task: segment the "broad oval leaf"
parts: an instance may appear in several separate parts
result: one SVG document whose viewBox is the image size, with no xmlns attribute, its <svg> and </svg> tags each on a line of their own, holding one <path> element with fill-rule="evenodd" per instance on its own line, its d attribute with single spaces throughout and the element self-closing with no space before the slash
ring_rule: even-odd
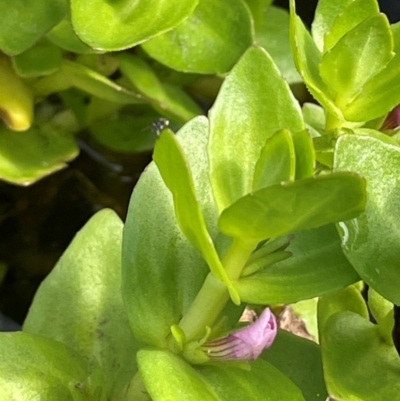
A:
<svg viewBox="0 0 400 401">
<path fill-rule="evenodd" d="M 368 18 L 342 37 L 335 46 L 323 55 L 319 68 L 321 76 L 325 83 L 330 87 L 332 91 L 337 93 L 335 102 L 340 109 L 350 102 L 362 89 L 364 84 L 370 79 L 383 70 L 394 55 L 392 51 L 393 47 L 393 41 L 389 23 L 386 16 L 382 14 L 378 14 Z"/>
<path fill-rule="evenodd" d="M 288 85 L 283 79 L 271 58 L 263 49 L 254 47 L 248 50 L 233 69 L 223 84 L 216 101 L 210 112 L 210 139 L 208 147 L 210 162 L 210 176 L 215 199 L 220 212 L 239 198 L 252 190 L 254 170 L 262 148 L 269 137 L 277 131 L 283 128 L 287 128 L 292 132 L 302 130 L 304 126 L 300 108 Z"/>
<path fill-rule="evenodd" d="M 95 50 L 81 41 L 73 29 L 70 14 L 69 12 L 68 15 L 57 25 L 50 31 L 45 35 L 49 40 L 61 48 L 68 51 L 76 53 L 95 53 L 99 52 Z"/>
<path fill-rule="evenodd" d="M 208 267 L 199 251 L 191 245 L 179 228 L 175 215 L 172 196 L 162 179 L 156 165 L 152 162 L 142 175 L 133 192 L 124 229 L 122 267 L 122 288 L 124 300 L 135 337 L 144 342 L 159 346 L 165 347 L 171 326 L 178 323 L 191 304 L 201 287 L 209 271 Z M 217 213 L 209 184 L 206 148 L 208 137 L 208 121 L 203 117 L 198 117 L 187 124 L 178 132 L 178 138 L 187 158 L 190 162 L 197 199 L 212 239 L 217 236 Z"/>
<path fill-rule="evenodd" d="M 336 44 L 344 35 L 366 19 L 379 13 L 379 8 L 377 0 L 353 0 L 346 8 L 342 9 L 339 15 L 335 15 L 335 19 L 329 30 L 325 32 L 324 38 L 324 52 L 335 46 Z M 317 13 L 317 20 L 321 17 L 321 13 Z M 336 7 L 332 3 L 330 7 Z M 339 3 L 339 8 L 341 1 L 334 3 Z M 331 19 L 331 16 L 327 17 Z"/>
<path fill-rule="evenodd" d="M 131 47 L 173 28 L 190 15 L 198 4 L 198 0 L 162 0 L 136 1 L 124 0 L 120 1 L 94 0 L 89 1 L 83 0 L 71 0 L 71 9 L 72 21 L 74 29 L 83 42 L 96 49 L 112 51 L 125 49 Z"/>
<path fill-rule="evenodd" d="M 0 333 L 0 398 L 4 400 L 21 401 L 32 400 L 85 401 L 97 400 L 103 401 L 107 399 L 101 387 L 103 378 L 95 360 L 91 364 L 83 357 L 60 342 L 40 336 L 21 332 Z"/>
<path fill-rule="evenodd" d="M 217 366 L 209 366 L 201 365 L 194 368 L 179 357 L 166 350 L 139 350 L 138 357 L 139 369 L 144 381 L 146 388 L 154 401 L 198 401 L 241 401 L 245 400 L 260 401 L 304 401 L 301 391 L 281 372 L 266 361 L 258 360 L 251 363 L 251 370 L 245 370 L 221 363 Z"/>
<path fill-rule="evenodd" d="M 202 379 L 191 365 L 178 356 L 166 350 L 149 349 L 139 350 L 137 357 L 139 370 L 145 386 L 153 401 L 222 401 L 211 387 Z"/>
<path fill-rule="evenodd" d="M 378 327 L 356 313 L 347 311 L 337 313 L 328 319 L 321 332 L 321 345 L 324 367 L 325 380 L 330 394 L 334 397 L 340 399 L 350 399 L 356 401 L 396 400 L 400 391 L 400 383 L 398 379 L 400 375 L 400 358 L 394 347 L 384 342 L 379 334 Z"/>
<path fill-rule="evenodd" d="M 14 55 L 21 53 L 35 44 L 38 39 L 60 21 L 61 21 L 67 11 L 67 2 L 64 0 L 43 0 L 39 1 L 33 0 L 16 0 L 11 3 L 7 1 L 0 2 L 0 15 L 2 15 L 2 22 L 0 26 L 0 48 L 5 54 Z"/>
<path fill-rule="evenodd" d="M 55 267 L 40 286 L 36 294 L 23 327 L 24 331 L 52 338 L 65 344 L 90 360 L 96 357 L 105 375 L 103 387 L 109 398 L 116 396 L 129 381 L 137 370 L 134 356 L 138 348 L 138 343 L 133 336 L 125 311 L 120 290 L 121 284 L 121 248 L 123 224 L 117 215 L 112 210 L 102 210 L 92 217 L 76 236 Z"/>
<path fill-rule="evenodd" d="M 62 54 L 59 48 L 50 43 L 42 42 L 44 43 L 39 43 L 22 53 L 12 58 L 13 66 L 18 75 L 27 78 L 32 78 L 53 73 L 59 69 L 62 61 Z"/>
<path fill-rule="evenodd" d="M 400 304 L 400 294 L 398 290 L 400 285 L 399 265 L 400 253 L 400 230 L 397 223 L 400 218 L 400 148 L 369 136 L 349 135 L 341 135 L 337 141 L 334 166 L 336 171 L 354 171 L 364 176 L 367 182 L 367 193 L 368 197 L 365 212 L 355 219 L 340 224 L 344 252 L 361 277 L 374 289 L 395 304 Z"/>
<path fill-rule="evenodd" d="M 18 185 L 29 185 L 46 176 L 63 168 L 67 167 L 66 162 L 75 158 L 79 152 L 74 136 L 70 133 L 63 130 L 54 123 L 51 122 L 37 125 L 22 133 L 16 133 L 9 130 L 3 125 L 0 125 L 0 179 Z"/>
<path fill-rule="evenodd" d="M 306 401 L 320 401 L 325 400 L 328 396 L 324 381 L 321 352 L 319 345 L 311 341 L 284 330 L 279 330 L 272 347 L 262 353 L 261 357 L 278 369 L 293 381 L 301 390 Z"/>
<path fill-rule="evenodd" d="M 218 400 L 225 401 L 241 401 L 245 400 L 258 401 L 305 401 L 300 389 L 283 373 L 274 366 L 265 360 L 260 358 L 250 363 L 250 369 L 246 370 L 230 366 L 221 362 L 219 365 L 201 365 L 196 368 L 202 378 L 219 396 Z"/>
<path fill-rule="evenodd" d="M 292 253 L 292 256 L 265 269 L 254 275 L 240 278 L 234 285 L 243 301 L 252 304 L 275 304 L 280 303 L 285 304 L 315 297 L 347 286 L 360 280 L 360 278 L 344 255 L 340 243 L 340 239 L 333 224 L 314 229 L 296 232 L 294 238 L 286 250 Z"/>
<path fill-rule="evenodd" d="M 315 13 L 315 16 L 312 25 L 312 32 L 313 38 L 321 53 L 324 49 L 324 44 L 325 38 L 332 30 L 333 25 L 338 17 L 345 12 L 346 8 L 356 0 L 337 0 L 333 1 L 329 0 L 319 0 Z"/>
<path fill-rule="evenodd" d="M 193 14 L 171 31 L 156 37 L 143 44 L 144 50 L 153 58 L 171 68 L 181 71 L 213 74 L 217 73 L 221 74 L 230 70 L 247 48 L 253 44 L 252 31 L 252 23 L 250 13 L 241 0 L 230 0 L 228 4 L 225 0 L 200 0 L 198 5 Z"/>
<path fill-rule="evenodd" d="M 332 174 L 285 183 L 264 188 L 244 196 L 222 212 L 218 223 L 221 231 L 225 234 L 234 237 L 260 241 L 267 238 L 275 237 L 299 230 L 314 228 L 332 222 L 346 220 L 351 216 L 356 216 L 364 210 L 366 198 L 365 191 L 365 180 L 355 173 L 334 173 Z"/>
</svg>

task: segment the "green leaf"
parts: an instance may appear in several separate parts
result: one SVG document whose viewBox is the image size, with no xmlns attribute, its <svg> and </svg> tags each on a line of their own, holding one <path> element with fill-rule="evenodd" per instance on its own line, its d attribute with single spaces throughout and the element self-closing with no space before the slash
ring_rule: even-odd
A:
<svg viewBox="0 0 400 401">
<path fill-rule="evenodd" d="M 272 0 L 245 0 L 245 2 L 250 10 L 252 14 L 253 19 L 256 30 L 263 24 L 264 14 L 264 10 L 271 6 Z"/>
<path fill-rule="evenodd" d="M 325 83 L 330 87 L 332 91 L 337 93 L 335 102 L 339 108 L 343 108 L 347 104 L 362 90 L 363 85 L 370 79 L 383 70 L 393 56 L 393 42 L 389 23 L 386 16 L 379 14 L 365 20 L 352 30 L 343 36 L 334 47 L 323 55 L 319 68 L 321 76 Z"/>
<path fill-rule="evenodd" d="M 210 161 L 210 170 L 211 182 L 218 209 L 221 211 L 238 199 L 252 190 L 254 170 L 262 148 L 268 138 L 277 131 L 283 128 L 288 128 L 292 133 L 304 128 L 300 107 L 291 92 L 289 87 L 282 77 L 269 55 L 263 49 L 254 47 L 249 49 L 234 68 L 223 84 L 216 101 L 210 112 L 210 139 L 208 150 Z"/>
<path fill-rule="evenodd" d="M 225 0 L 201 0 L 191 16 L 185 20 L 173 30 L 148 41 L 142 45 L 144 50 L 153 58 L 171 68 L 181 71 L 202 73 L 207 74 L 224 73 L 230 70 L 238 59 L 253 42 L 251 16 L 248 9 L 241 0 L 230 0 L 228 4 Z"/>
<path fill-rule="evenodd" d="M 138 351 L 137 356 L 140 374 L 143 379 L 145 386 L 153 401 L 222 401 L 215 392 L 198 374 L 191 366 L 180 357 L 165 350 L 147 349 Z"/>
<path fill-rule="evenodd" d="M 33 120 L 33 98 L 31 90 L 29 88 L 15 72 L 8 57 L 0 55 L 0 112 L 1 110 L 0 117 L 10 129 L 17 131 L 24 131 L 30 128 Z"/>
<path fill-rule="evenodd" d="M 30 400 L 89 401 L 94 400 L 105 401 L 106 397 L 101 387 L 103 378 L 94 359 L 91 364 L 84 358 L 61 343 L 41 336 L 20 332 L 0 333 L 0 397 L 4 400 L 21 401 Z M 51 322 L 47 323 L 51 327 Z"/>
<path fill-rule="evenodd" d="M 115 83 L 101 74 L 81 64 L 64 59 L 61 68 L 66 80 L 76 87 L 100 98 L 114 102 L 124 104 L 134 104 L 143 102 L 143 97 L 139 94 L 129 90 Z"/>
<path fill-rule="evenodd" d="M 355 282 L 360 279 L 342 252 L 338 235 L 333 225 L 326 225 L 319 228 L 296 232 L 295 236 L 287 250 L 294 254 L 289 258 L 281 261 L 254 275 L 241 278 L 234 284 L 243 302 L 258 304 L 292 303 L 305 299 L 315 297 L 334 290 L 342 288 Z"/>
<path fill-rule="evenodd" d="M 285 80 L 290 84 L 302 82 L 302 78 L 297 71 L 291 53 L 288 31 L 289 32 L 290 19 L 287 11 L 278 7 L 270 6 L 271 1 L 262 0 L 262 13 L 260 16 L 260 23 L 255 25 L 256 31 L 255 40 L 257 45 L 261 46 L 267 50 L 276 64 Z"/>
<path fill-rule="evenodd" d="M 326 120 L 324 112 L 324 109 L 320 106 L 313 103 L 307 103 L 307 102 L 303 104 L 302 109 L 304 120 L 307 128 L 311 134 L 312 138 L 319 137 L 325 134 L 325 130 Z"/>
<path fill-rule="evenodd" d="M 370 310 L 378 325 L 379 332 L 384 341 L 389 344 L 393 344 L 393 339 L 392 334 L 394 326 L 395 321 L 394 314 L 394 307 L 392 303 L 388 301 L 378 293 L 370 287 L 368 290 L 368 305 Z"/>
<path fill-rule="evenodd" d="M 368 121 L 383 116 L 400 103 L 400 82 L 398 79 L 400 72 L 400 52 L 397 53 L 383 70 L 365 84 L 362 90 L 343 111 L 343 113 L 347 120 L 354 121 Z"/>
<path fill-rule="evenodd" d="M 142 95 L 146 97 L 150 104 L 163 113 L 169 114 L 181 121 L 185 122 L 198 115 L 202 114 L 202 110 L 184 90 L 177 86 L 163 84 L 148 64 L 142 59 L 135 55 L 128 53 L 122 53 L 117 56 L 120 63 L 120 68 L 122 72 Z"/>
<path fill-rule="evenodd" d="M 338 120 L 343 120 L 342 112 L 334 103 L 332 99 L 334 98 L 332 91 L 327 86 L 322 79 L 319 72 L 319 66 L 321 62 L 322 56 L 321 52 L 315 43 L 301 20 L 295 13 L 295 0 L 290 0 L 290 34 L 292 53 L 296 67 L 303 79 L 308 89 L 315 99 L 331 114 Z"/>
<path fill-rule="evenodd" d="M 304 401 L 300 391 L 293 383 L 278 370 L 265 361 L 259 360 L 251 363 L 251 371 L 244 370 L 221 363 L 214 366 L 201 365 L 194 368 L 177 356 L 167 351 L 150 349 L 139 351 L 138 356 L 139 369 L 148 392 L 154 401 L 197 401 L 241 401 L 245 400 L 264 401 Z"/>
<path fill-rule="evenodd" d="M 64 0 L 44 0 L 40 1 L 32 0 L 16 0 L 11 3 L 6 1 L 0 2 L 0 13 L 3 17 L 0 26 L 0 50 L 9 55 L 15 55 L 23 52 L 35 44 L 40 38 L 45 33 L 62 20 L 67 10 L 67 2 Z"/>
<path fill-rule="evenodd" d="M 312 32 L 313 38 L 318 48 L 322 52 L 324 49 L 325 43 L 325 38 L 327 35 L 332 35 L 331 40 L 337 37 L 336 31 L 330 34 L 332 30 L 336 20 L 340 21 L 340 16 L 346 12 L 348 7 L 357 0 L 337 0 L 333 1 L 329 0 L 319 0 L 312 25 Z M 368 4 L 367 5 L 366 9 L 369 10 L 369 0 L 363 2 Z M 346 28 L 350 25 L 346 24 Z M 353 18 L 358 18 L 354 16 Z"/>
<path fill-rule="evenodd" d="M 272 347 L 262 353 L 261 357 L 278 369 L 296 384 L 301 390 L 306 401 L 318 401 L 325 400 L 328 396 L 324 380 L 322 365 L 322 360 L 320 348 L 316 343 L 283 330 L 279 330 Z"/>
<path fill-rule="evenodd" d="M 365 181 L 360 176 L 350 173 L 337 173 L 297 181 L 293 183 L 289 182 L 264 188 L 244 196 L 222 212 L 219 221 L 220 230 L 225 234 L 233 237 L 250 239 L 260 241 L 264 239 L 282 235 L 299 230 L 314 228 L 332 222 L 336 222 L 354 217 L 361 213 L 364 209 L 365 203 Z"/>
<path fill-rule="evenodd" d="M 34 126 L 27 131 L 22 133 L 15 133 L 9 130 L 4 126 L 0 124 L 0 179 L 4 180 L 11 183 L 21 185 L 29 185 L 46 176 L 67 166 L 66 162 L 75 158 L 79 151 L 78 147 L 72 134 L 66 132 L 54 123 L 51 122 Z"/>
<path fill-rule="evenodd" d="M 52 43 L 41 42 L 22 53 L 12 58 L 13 66 L 18 75 L 25 78 L 29 78 L 52 74 L 60 68 L 62 58 L 62 54 L 59 48 L 51 44 Z"/>
<path fill-rule="evenodd" d="M 295 176 L 296 180 L 310 177 L 314 174 L 315 162 L 315 152 L 312 139 L 310 135 L 307 130 L 303 130 L 293 133 L 292 134 L 292 139 L 294 144 L 296 164 L 296 172 Z"/>
<path fill-rule="evenodd" d="M 132 334 L 124 308 L 120 291 L 121 283 L 121 248 L 123 224 L 117 215 L 111 210 L 102 210 L 92 217 L 82 230 L 78 233 L 57 264 L 41 285 L 35 297 L 23 327 L 23 331 L 53 338 L 65 344 L 90 360 L 96 359 L 100 364 L 105 377 L 103 388 L 109 398 L 118 394 L 131 378 L 137 370 L 134 356 L 138 348 L 138 343 Z"/>
<path fill-rule="evenodd" d="M 343 36 L 368 18 L 378 14 L 379 10 L 378 2 L 375 0 L 353 0 L 334 20 L 329 30 L 325 32 L 324 39 L 324 51 L 327 51 L 334 47 Z M 317 13 L 318 17 L 321 17 L 320 13 Z"/>
<path fill-rule="evenodd" d="M 97 53 L 98 51 L 92 48 L 81 41 L 75 32 L 72 25 L 70 13 L 62 20 L 62 21 L 46 34 L 47 38 L 62 49 L 75 53 Z"/>
<path fill-rule="evenodd" d="M 209 272 L 209 268 L 198 250 L 193 247 L 179 228 L 175 214 L 172 196 L 161 177 L 156 166 L 153 162 L 142 175 L 133 192 L 124 229 L 122 267 L 122 288 L 124 300 L 135 337 L 144 342 L 165 347 L 171 326 L 178 323 L 184 313 L 186 313 Z M 203 117 L 198 117 L 183 127 L 177 135 L 186 157 L 189 161 L 194 181 L 195 193 L 211 237 L 215 239 L 219 231 L 216 225 L 218 215 L 209 184 L 209 170 L 206 149 L 208 138 L 208 121 Z M 235 308 L 234 318 L 238 318 L 237 313 Z M 230 313 L 224 313 L 229 317 Z"/>
<path fill-rule="evenodd" d="M 104 146 L 117 152 L 126 153 L 147 152 L 152 150 L 157 136 L 152 132 L 151 127 L 152 123 L 157 119 L 158 114 L 154 112 L 149 112 L 141 116 L 132 116 L 121 114 L 105 119 L 101 119 L 96 121 L 89 126 L 90 134 L 100 143 Z"/>
<path fill-rule="evenodd" d="M 240 302 L 235 293 L 228 278 L 216 250 L 212 239 L 209 233 L 200 207 L 196 197 L 192 175 L 188 164 L 185 158 L 182 148 L 172 132 L 168 130 L 164 130 L 157 141 L 154 149 L 153 158 L 166 185 L 173 195 L 174 207 L 177 220 L 181 229 L 191 244 L 200 251 L 214 275 L 222 280 L 233 293 L 231 294 L 235 299 L 237 304 Z"/>
<path fill-rule="evenodd" d="M 333 315 L 326 323 L 322 330 L 321 341 L 325 379 L 329 393 L 335 398 L 356 401 L 396 400 L 400 391 L 400 383 L 398 379 L 400 374 L 400 361 L 399 356 L 394 347 L 385 343 L 380 336 L 376 325 L 357 314 L 352 312 L 341 312 Z"/>
<path fill-rule="evenodd" d="M 225 401 L 241 401 L 245 400 L 260 401 L 305 401 L 300 389 L 284 374 L 271 364 L 260 358 L 250 364 L 250 369 L 246 370 L 230 366 L 221 362 L 219 365 L 200 365 L 196 369 L 207 385 L 211 387 L 219 396 L 218 400 Z"/>
<path fill-rule="evenodd" d="M 335 153 L 335 171 L 350 170 L 363 175 L 367 182 L 367 202 L 365 212 L 357 218 L 340 224 L 344 252 L 354 267 L 360 275 L 371 287 L 393 303 L 400 304 L 400 295 L 398 290 L 400 285 L 399 266 L 400 250 L 399 246 L 400 234 L 397 222 L 400 217 L 399 201 L 400 197 L 400 148 L 369 136 L 343 135 L 338 138 Z"/>
<path fill-rule="evenodd" d="M 173 28 L 179 24 L 192 13 L 198 3 L 198 0 L 153 0 L 149 2 L 124 0 L 120 1 L 93 0 L 89 2 L 85 0 L 71 0 L 71 7 L 72 21 L 74 29 L 83 42 L 96 49 L 112 51 L 125 49 L 131 47 Z"/>
<path fill-rule="evenodd" d="M 367 306 L 359 288 L 355 285 L 352 285 L 345 288 L 327 294 L 320 298 L 318 304 L 318 325 L 320 336 L 324 329 L 325 325 L 329 318 L 339 312 L 350 311 L 367 319 L 369 316 Z"/>
<path fill-rule="evenodd" d="M 268 138 L 263 148 L 262 148 L 260 156 L 255 167 L 253 185 L 253 190 L 257 190 L 262 188 L 281 183 L 283 181 L 293 181 L 295 176 L 295 151 L 292 138 L 290 132 L 284 128 Z"/>
</svg>

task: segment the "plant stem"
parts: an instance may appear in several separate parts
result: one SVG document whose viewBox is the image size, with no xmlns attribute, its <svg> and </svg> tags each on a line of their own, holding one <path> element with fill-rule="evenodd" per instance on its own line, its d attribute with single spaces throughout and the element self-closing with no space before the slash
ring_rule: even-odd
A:
<svg viewBox="0 0 400 401">
<path fill-rule="evenodd" d="M 333 130 L 342 126 L 342 121 L 339 119 L 333 114 L 329 112 L 327 112 L 326 119 L 325 127 L 326 131 L 330 131 Z"/>
<path fill-rule="evenodd" d="M 213 274 L 209 273 L 203 285 L 186 314 L 183 317 L 179 325 L 184 332 L 188 342 L 201 338 L 205 333 L 206 326 L 211 327 L 225 306 L 229 299 L 229 294 L 227 288 L 223 282 Z M 257 243 L 235 239 L 232 244 L 222 262 L 225 269 L 230 280 L 237 280 L 239 277 L 250 255 L 257 245 Z"/>
</svg>

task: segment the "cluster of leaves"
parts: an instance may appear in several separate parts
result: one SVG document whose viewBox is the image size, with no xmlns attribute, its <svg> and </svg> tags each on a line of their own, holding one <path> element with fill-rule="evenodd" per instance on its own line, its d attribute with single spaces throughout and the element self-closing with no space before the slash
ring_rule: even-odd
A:
<svg viewBox="0 0 400 401">
<path fill-rule="evenodd" d="M 270 400 L 311 401 L 325 399 L 328 394 L 340 400 L 370 401 L 396 399 L 399 393 L 400 358 L 393 344 L 394 305 L 399 305 L 398 236 L 400 149 L 395 131 L 381 132 L 382 121 L 400 99 L 397 84 L 399 29 L 380 14 L 375 0 L 320 0 L 311 35 L 297 16 L 291 1 L 290 36 L 295 63 L 310 92 L 321 104 L 300 106 L 270 55 L 261 47 L 250 47 L 230 71 L 207 118 L 197 116 L 182 127 L 176 135 L 165 128 L 156 143 L 152 163 L 143 174 L 133 193 L 125 226 L 111 210 L 100 211 L 82 229 L 38 291 L 21 333 L 0 333 L 0 393 L 5 399 L 116 400 Z M 312 315 L 319 328 L 313 332 L 319 344 L 280 331 L 273 347 L 245 366 L 210 360 L 200 345 L 235 329 L 245 306 L 291 304 L 298 310 L 307 309 L 306 301 L 318 297 L 318 309 Z M 72 23 L 87 43 L 109 50 L 114 39 L 104 35 L 101 42 L 94 42 L 106 29 L 97 29 L 82 1 L 71 0 Z M 96 8 L 121 35 L 115 49 L 127 47 L 125 28 L 130 24 L 132 4 L 96 1 Z M 161 56 L 169 58 L 168 45 L 175 39 L 187 44 L 190 29 L 197 24 L 194 14 L 169 33 L 150 40 L 143 45 L 149 54 L 163 48 Z M 138 25 L 143 32 L 137 41 L 145 41 L 153 22 L 147 19 Z M 130 68 L 131 53 L 116 55 L 122 70 Z M 79 63 L 67 61 L 62 69 L 82 72 Z M 369 287 L 367 303 L 361 294 L 366 283 Z M 262 3 L 249 0 L 253 12 Z M 80 18 L 81 12 L 87 20 L 87 27 Z M 122 21 L 114 25 L 115 15 Z M 262 23 L 254 17 L 255 26 Z"/>
<path fill-rule="evenodd" d="M 228 4 L 224 1 L 200 0 L 138 2 L 124 1 L 112 2 L 101 0 L 88 2 L 80 0 L 69 2 L 65 0 L 18 0 L 11 5 L 6 3 L 0 5 L 0 13 L 5 16 L 0 28 L 0 93 L 1 116 L 5 123 L 0 126 L 0 179 L 19 185 L 28 185 L 45 176 L 66 166 L 66 162 L 77 156 L 79 149 L 73 137 L 84 129 L 101 145 L 118 152 L 148 151 L 153 147 L 155 138 L 150 129 L 151 124 L 160 114 L 169 118 L 176 128 L 203 112 L 197 101 L 208 104 L 212 102 L 225 74 L 230 70 L 247 48 L 256 43 L 268 48 L 289 82 L 302 81 L 292 62 L 288 37 L 289 16 L 286 11 L 270 6 L 271 0 L 253 1 L 233 0 Z M 12 131 L 26 131 L 16 136 Z"/>
</svg>

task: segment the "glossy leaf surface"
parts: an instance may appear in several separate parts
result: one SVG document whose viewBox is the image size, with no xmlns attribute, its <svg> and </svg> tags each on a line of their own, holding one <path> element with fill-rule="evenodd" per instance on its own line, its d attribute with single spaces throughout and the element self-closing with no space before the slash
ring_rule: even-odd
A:
<svg viewBox="0 0 400 401">
<path fill-rule="evenodd" d="M 120 63 L 120 68 L 123 73 L 131 82 L 140 93 L 145 96 L 149 103 L 162 112 L 171 115 L 176 119 L 185 122 L 202 113 L 201 109 L 194 101 L 184 90 L 177 86 L 171 86 L 167 84 L 163 84 L 148 64 L 141 58 L 132 54 L 123 53 L 118 56 Z"/>
<path fill-rule="evenodd" d="M 400 304 L 400 295 L 398 289 L 400 285 L 399 267 L 400 249 L 399 245 L 400 233 L 397 222 L 399 218 L 400 186 L 399 178 L 400 164 L 400 148 L 369 136 L 349 135 L 343 135 L 338 140 L 335 153 L 335 167 L 336 171 L 351 170 L 363 175 L 367 182 L 367 193 L 368 197 L 365 212 L 355 219 L 340 224 L 343 247 L 347 257 L 363 279 L 373 288 L 393 303 Z"/>
<path fill-rule="evenodd" d="M 64 16 L 67 10 L 67 2 L 64 0 L 45 0 L 41 1 L 31 0 L 16 0 L 11 3 L 6 1 L 0 3 L 0 15 L 2 15 L 2 22 L 0 26 L 0 48 L 5 54 L 13 55 L 21 53 L 32 46 L 40 37 L 58 23 Z"/>
<path fill-rule="evenodd" d="M 73 135 L 64 131 L 52 123 L 34 126 L 25 132 L 21 133 L 16 133 L 9 130 L 3 125 L 0 125 L 0 178 L 5 181 L 15 184 L 22 185 L 28 185 L 46 176 L 67 166 L 66 162 L 75 158 L 79 151 Z"/>
<path fill-rule="evenodd" d="M 293 256 L 261 271 L 257 274 L 239 279 L 234 284 L 244 302 L 259 304 L 293 303 L 301 300 L 315 297 L 334 290 L 339 289 L 358 281 L 359 277 L 344 255 L 340 245 L 340 240 L 333 225 L 327 225 L 319 228 L 297 232 L 290 245 L 286 250 L 292 252 Z"/>
<path fill-rule="evenodd" d="M 243 197 L 222 212 L 218 223 L 221 231 L 226 234 L 233 237 L 261 240 L 282 235 L 299 230 L 314 228 L 332 222 L 336 222 L 347 219 L 351 216 L 356 216 L 364 210 L 365 204 L 365 182 L 359 175 L 346 173 L 328 175 L 280 184 L 261 189 Z"/>
<path fill-rule="evenodd" d="M 191 15 L 174 29 L 143 44 L 143 48 L 151 57 L 172 68 L 181 71 L 203 73 L 224 73 L 230 70 L 238 59 L 253 42 L 251 20 L 250 13 L 241 0 L 230 0 L 229 4 L 222 0 L 200 0 L 199 4 Z"/>
<path fill-rule="evenodd" d="M 132 334 L 124 308 L 120 291 L 121 281 L 120 270 L 122 233 L 123 225 L 118 216 L 111 210 L 102 210 L 93 217 L 76 236 L 53 270 L 41 285 L 35 297 L 29 313 L 24 324 L 23 331 L 38 334 L 55 339 L 65 344 L 90 360 L 96 357 L 105 375 L 103 386 L 108 397 L 115 396 L 136 372 L 135 354 L 139 346 Z"/>
<path fill-rule="evenodd" d="M 0 353 L 2 357 L 0 361 L 0 397 L 4 400 L 20 401 L 38 399 L 52 399 L 62 401 L 90 401 L 94 399 L 101 401 L 106 400 L 101 388 L 102 378 L 95 363 L 89 366 L 87 360 L 63 344 L 48 338 L 21 332 L 0 333 Z"/>
<path fill-rule="evenodd" d="M 307 401 L 317 401 L 324 400 L 328 395 L 325 387 L 322 364 L 322 360 L 320 348 L 316 343 L 283 330 L 279 330 L 272 347 L 262 353 L 261 357 L 277 368 L 295 383 L 299 387 Z"/>
<path fill-rule="evenodd" d="M 254 47 L 249 49 L 234 68 L 222 86 L 217 99 L 210 112 L 210 128 L 211 132 L 208 150 L 210 161 L 210 169 L 211 182 L 214 194 L 219 210 L 223 210 L 239 198 L 252 190 L 252 186 L 255 166 L 265 141 L 278 130 L 286 128 L 293 132 L 303 129 L 303 122 L 299 105 L 270 57 L 263 49 Z"/>
<path fill-rule="evenodd" d="M 132 2 L 128 0 L 110 2 L 105 0 L 93 0 L 89 2 L 85 0 L 71 0 L 72 21 L 74 29 L 83 42 L 96 49 L 112 51 L 125 49 L 136 45 L 176 26 L 192 13 L 199 0 L 157 0 Z"/>
</svg>

